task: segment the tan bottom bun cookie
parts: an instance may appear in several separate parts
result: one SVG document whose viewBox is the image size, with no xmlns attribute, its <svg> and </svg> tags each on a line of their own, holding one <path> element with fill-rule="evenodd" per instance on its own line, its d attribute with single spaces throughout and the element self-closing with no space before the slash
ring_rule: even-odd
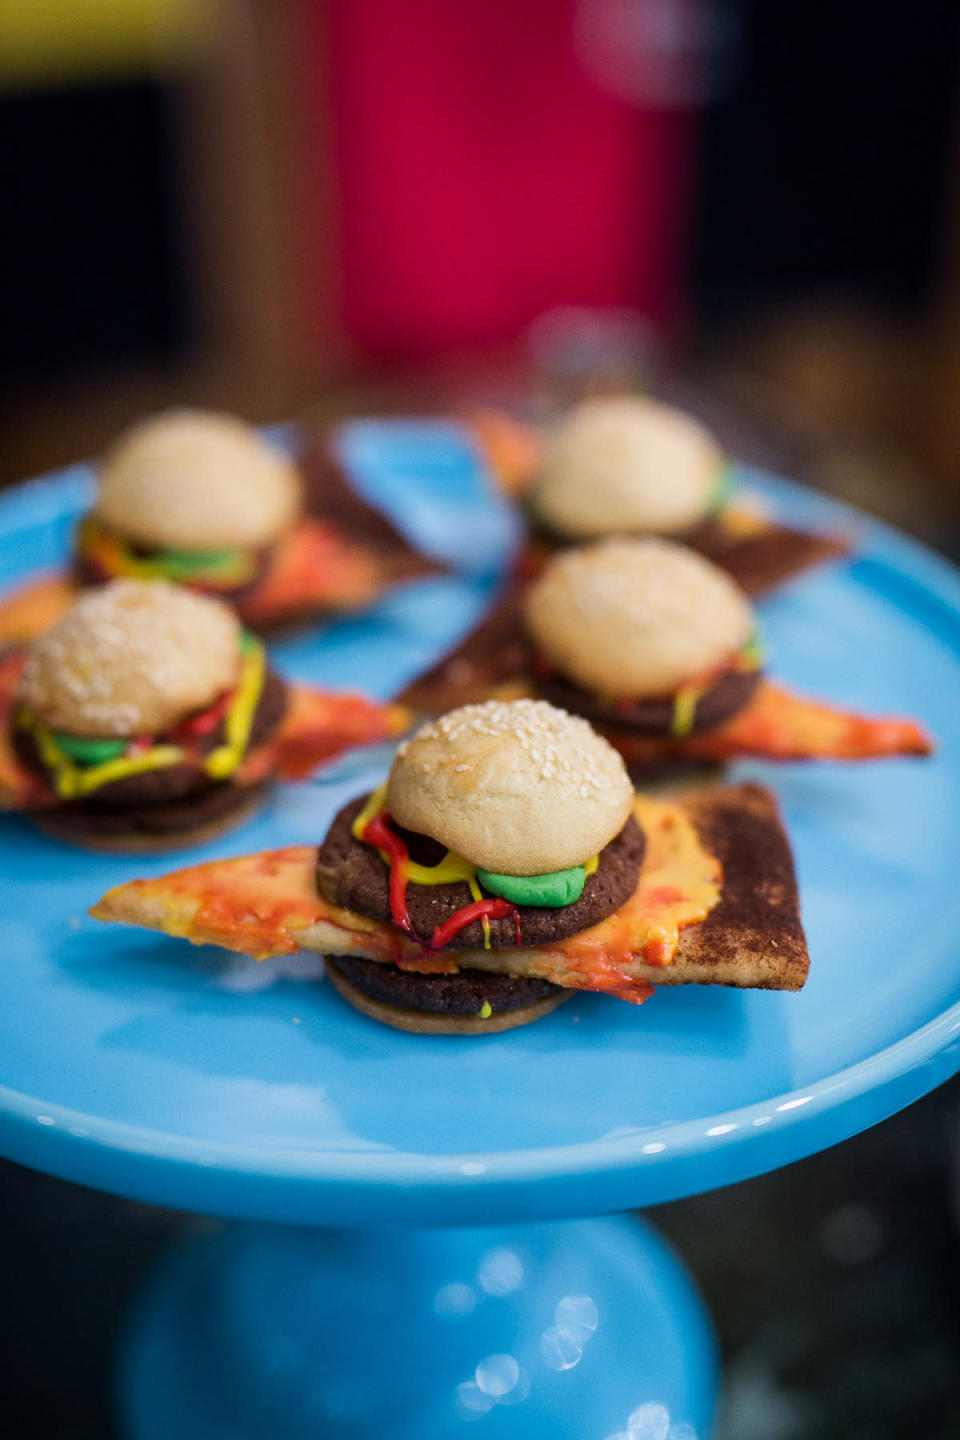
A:
<svg viewBox="0 0 960 1440">
<path fill-rule="evenodd" d="M 326 958 L 326 975 L 343 999 L 373 1020 L 410 1033 L 440 1035 L 486 1035 L 502 1032 L 531 1023 L 549 1013 L 570 997 L 571 991 L 557 990 L 529 1003 L 493 1012 L 489 1016 L 432 1011 L 388 1003 L 365 993 L 337 968 L 337 957 Z"/>
</svg>

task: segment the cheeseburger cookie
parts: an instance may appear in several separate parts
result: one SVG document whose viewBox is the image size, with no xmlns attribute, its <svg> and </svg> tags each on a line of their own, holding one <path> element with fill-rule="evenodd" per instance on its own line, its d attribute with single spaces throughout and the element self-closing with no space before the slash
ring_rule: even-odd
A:
<svg viewBox="0 0 960 1440">
<path fill-rule="evenodd" d="M 603 541 L 555 554 L 532 584 L 515 588 L 463 642 L 402 692 L 402 701 L 417 710 L 441 710 L 459 701 L 537 693 L 596 724 L 640 774 L 673 763 L 712 762 L 752 755 L 767 759 L 858 759 L 929 754 L 932 745 L 921 727 L 910 720 L 869 718 L 793 695 L 766 678 L 750 600 L 726 572 L 677 542 L 649 537 Z"/>
<path fill-rule="evenodd" d="M 750 602 L 731 577 L 703 557 L 674 542 L 649 538 L 608 541 L 557 555 L 524 595 L 524 614 L 538 687 L 547 698 L 589 718 L 639 771 L 668 762 L 709 761 L 753 755 L 769 759 L 860 758 L 929 753 L 931 744 L 919 726 L 909 721 L 867 719 L 793 696 L 765 679 L 763 655 Z"/>
<path fill-rule="evenodd" d="M 395 584 L 442 568 L 418 552 L 387 519 L 358 495 L 332 454 L 329 436 L 313 438 L 294 459 L 238 418 L 209 411 L 170 410 L 135 425 L 117 439 L 97 466 L 98 491 L 93 507 L 77 526 L 71 572 L 43 575 L 0 600 L 0 644 L 32 640 L 60 618 L 79 590 L 117 579 L 167 580 L 219 598 L 232 606 L 247 626 L 262 632 L 363 608 Z"/>
<path fill-rule="evenodd" d="M 233 602 L 241 601 L 264 575 L 275 548 L 292 529 L 302 510 L 302 485 L 294 464 L 245 423 L 226 414 L 174 409 L 133 426 L 115 441 L 98 468 L 99 490 L 93 509 L 81 526 L 77 538 L 76 570 L 82 584 L 97 584 L 116 577 L 161 578 L 211 592 Z"/>
<path fill-rule="evenodd" d="M 803 531 L 777 523 L 752 505 L 736 500 L 733 467 L 712 433 L 698 420 L 681 410 L 644 395 L 616 395 L 590 398 L 573 407 L 557 425 L 540 436 L 508 420 L 485 415 L 473 422 L 478 444 L 509 494 L 523 497 L 532 529 L 521 565 L 522 574 L 534 575 L 558 547 L 613 536 L 656 535 L 681 540 L 727 569 L 747 592 L 755 595 L 820 561 L 846 553 L 850 545 L 842 538 Z"/>
<path fill-rule="evenodd" d="M 399 750 L 385 789 L 345 807 L 335 819 L 316 861 L 320 894 L 338 908 L 394 926 L 435 953 L 495 952 L 556 944 L 599 923 L 619 909 L 636 890 L 646 843 L 633 815 L 633 792 L 620 757 L 584 723 L 541 702 L 465 707 L 422 729 Z M 369 967 L 348 956 L 331 957 L 330 978 L 343 996 L 377 1020 L 423 1033 L 470 1033 L 510 1028 L 538 1017 L 565 998 L 563 988 L 535 975 L 501 974 L 458 964 L 457 973 L 425 978 L 392 965 Z"/>
<path fill-rule="evenodd" d="M 245 817 L 255 807 L 273 776 L 303 774 L 345 745 L 395 733 L 404 713 L 354 697 L 291 689 L 267 665 L 263 643 L 242 628 L 234 612 L 220 602 L 161 581 L 122 580 L 83 594 L 62 619 L 25 653 L 5 655 L 0 671 L 0 801 L 8 808 L 29 808 L 44 828 L 89 847 L 125 850 L 160 849 L 196 843 Z"/>
<path fill-rule="evenodd" d="M 761 679 L 760 656 L 752 607 L 730 577 L 695 553 L 669 541 L 654 539 L 615 540 L 559 554 L 525 595 L 525 623 L 539 657 L 542 693 L 601 723 L 680 737 L 725 721 L 750 701 Z"/>
<path fill-rule="evenodd" d="M 340 810 L 320 847 L 296 846 L 119 886 L 92 910 L 97 919 L 134 923 L 263 957 L 302 948 L 326 954 L 329 980 L 350 1003 L 379 1022 L 420 1033 L 488 1034 L 536 1019 L 576 990 L 602 992 L 639 1005 L 657 984 L 711 983 L 799 990 L 806 978 L 807 962 L 789 850 L 770 796 L 757 786 L 717 788 L 679 802 L 634 796 L 620 756 L 584 721 L 539 700 L 466 706 L 421 729 L 398 753 L 385 785 Z"/>
</svg>

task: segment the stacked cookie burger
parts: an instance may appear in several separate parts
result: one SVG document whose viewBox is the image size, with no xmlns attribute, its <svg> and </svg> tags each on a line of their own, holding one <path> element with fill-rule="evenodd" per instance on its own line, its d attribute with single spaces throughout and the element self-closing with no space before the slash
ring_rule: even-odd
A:
<svg viewBox="0 0 960 1440">
<path fill-rule="evenodd" d="M 98 467 L 98 492 L 93 509 L 78 528 L 75 561 L 77 577 L 85 585 L 101 584 L 115 578 L 164 579 L 211 593 L 240 606 L 264 578 L 277 549 L 299 519 L 302 507 L 302 484 L 293 462 L 241 421 L 227 415 L 183 410 L 167 412 L 134 426 L 118 438 Z"/>
<path fill-rule="evenodd" d="M 93 506 L 77 528 L 72 574 L 44 576 L 0 601 L 0 641 L 28 641 L 57 620 L 80 587 L 96 586 L 117 578 L 164 579 L 216 596 L 233 606 L 247 625 L 261 630 L 365 606 L 390 584 L 437 568 L 414 550 L 386 519 L 355 494 L 330 453 L 326 437 L 311 442 L 296 461 L 263 439 L 254 428 L 227 414 L 173 409 L 138 424 L 119 437 L 97 466 L 98 491 Z"/>
<path fill-rule="evenodd" d="M 668 541 L 647 539 L 604 542 L 557 556 L 525 596 L 525 624 L 535 652 L 535 670 L 542 693 L 593 719 L 632 762 L 655 762 L 664 758 L 716 760 L 746 755 L 783 759 L 833 758 L 852 759 L 930 752 L 929 740 L 912 721 L 867 719 L 793 696 L 766 680 L 754 613 L 746 596 L 728 575 L 696 553 Z"/>
<path fill-rule="evenodd" d="M 785 527 L 735 502 L 732 466 L 709 430 L 686 412 L 644 396 L 619 395 L 592 398 L 577 405 L 536 447 L 529 437 L 525 446 L 517 436 L 510 445 L 488 422 L 480 435 L 481 444 L 498 468 L 508 455 L 509 488 L 522 491 L 533 531 L 524 563 L 525 573 L 535 573 L 556 548 L 611 536 L 655 535 L 680 540 L 715 560 L 732 573 L 749 593 L 758 593 L 817 562 L 846 552 L 846 542 Z M 525 454 L 530 468 L 525 485 L 516 485 L 517 456 Z"/>
<path fill-rule="evenodd" d="M 401 747 L 385 788 L 341 810 L 318 854 L 319 889 L 333 905 L 393 926 L 437 954 L 455 951 L 493 962 L 506 951 L 514 962 L 491 982 L 486 967 L 424 981 L 423 976 L 350 956 L 330 957 L 327 971 L 336 987 L 360 1009 L 407 1029 L 474 1028 L 502 1028 L 531 1019 L 565 999 L 566 991 L 526 970 L 524 948 L 549 947 L 593 926 L 620 908 L 636 890 L 646 840 L 633 815 L 633 790 L 620 757 L 589 726 L 543 703 L 522 702 L 512 706 L 480 706 L 457 711 L 426 727 Z"/>
<path fill-rule="evenodd" d="M 490 1033 L 534 1020 L 576 990 L 595 991 L 641 1004 L 658 984 L 708 983 L 799 990 L 808 968 L 789 848 L 769 793 L 756 786 L 720 787 L 676 801 L 634 797 L 621 757 L 582 720 L 539 700 L 466 706 L 421 729 L 398 753 L 386 785 L 341 809 L 320 846 L 295 846 L 118 886 L 91 911 L 99 919 L 141 925 L 200 943 L 214 943 L 261 958 L 305 948 L 326 954 L 331 982 L 356 1008 L 395 1027 L 420 1032 Z"/>
<path fill-rule="evenodd" d="M 557 554 L 533 583 L 513 595 L 453 652 L 403 693 L 414 708 L 439 708 L 484 693 L 505 695 L 531 689 L 598 724 L 632 764 L 654 766 L 666 761 L 715 761 L 750 755 L 771 759 L 859 759 L 930 752 L 930 740 L 913 721 L 868 718 L 794 696 L 766 678 L 752 605 L 731 577 L 704 557 L 675 542 L 650 537 L 604 541 Z"/>
<path fill-rule="evenodd" d="M 66 615 L 26 652 L 9 652 L 0 663 L 0 806 L 31 810 L 45 829 L 89 847 L 120 850 L 161 849 L 196 843 L 242 819 L 261 801 L 266 784 L 277 774 L 301 775 L 344 746 L 394 734 L 403 726 L 403 711 L 353 696 L 335 696 L 289 687 L 268 666 L 262 642 L 242 628 L 234 612 L 220 602 L 161 581 L 122 580 L 81 595 Z"/>
<path fill-rule="evenodd" d="M 548 439 L 537 478 L 528 496 L 530 509 L 545 531 L 568 544 L 618 534 L 653 534 L 683 538 L 692 536 L 727 505 L 731 484 L 729 464 L 710 432 L 690 415 L 645 397 L 620 396 L 590 399 L 573 409 Z"/>
<path fill-rule="evenodd" d="M 608 542 L 565 553 L 555 559 L 525 597 L 525 621 L 539 658 L 540 685 L 545 695 L 603 724 L 660 735 L 685 736 L 722 723 L 750 703 L 760 682 L 762 662 L 751 605 L 729 576 L 687 549 L 658 540 Z"/>
</svg>

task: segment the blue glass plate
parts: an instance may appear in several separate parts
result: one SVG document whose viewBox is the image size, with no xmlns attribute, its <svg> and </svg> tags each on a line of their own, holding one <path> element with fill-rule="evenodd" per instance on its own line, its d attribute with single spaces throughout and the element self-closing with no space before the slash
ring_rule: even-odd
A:
<svg viewBox="0 0 960 1440">
<path fill-rule="evenodd" d="M 91 1185 L 194 1210 L 289 1221 L 466 1223 L 612 1210 L 650 1203 L 746 1177 L 836 1142 L 908 1103 L 960 1067 L 960 887 L 955 879 L 960 763 L 955 737 L 960 704 L 960 577 L 940 558 L 863 516 L 781 482 L 746 475 L 785 518 L 855 534 L 857 558 L 804 575 L 761 606 L 777 674 L 807 692 L 867 710 L 912 713 L 927 723 L 940 742 L 933 760 L 742 768 L 777 789 L 794 840 L 812 961 L 810 983 L 799 995 L 689 988 L 661 991 L 643 1008 L 584 994 L 534 1026 L 481 1040 L 415 1037 L 381 1028 L 348 1008 L 322 979 L 312 957 L 264 965 L 144 933 L 94 924 L 84 911 L 109 885 L 186 861 L 91 857 L 56 844 L 16 817 L 1 818 L 0 993 L 0 1150 L 17 1160 Z M 428 662 L 480 614 L 513 537 L 509 515 L 491 495 L 464 437 L 450 425 L 373 423 L 348 427 L 343 452 L 366 490 L 382 498 L 412 533 L 465 568 L 397 592 L 368 614 L 279 646 L 277 661 L 291 676 L 389 693 Z M 314 781 L 282 791 L 257 820 L 189 860 L 320 838 L 337 806 L 384 775 L 388 754 L 351 755 Z M 63 557 L 72 520 L 89 495 L 89 476 L 78 468 L 0 499 L 1 584 Z"/>
</svg>

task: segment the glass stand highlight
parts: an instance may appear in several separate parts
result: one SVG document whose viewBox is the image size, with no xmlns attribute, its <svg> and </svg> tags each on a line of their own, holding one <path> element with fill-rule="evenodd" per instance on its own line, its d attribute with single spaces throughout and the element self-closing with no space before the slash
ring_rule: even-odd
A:
<svg viewBox="0 0 960 1440">
<path fill-rule="evenodd" d="M 615 1440 L 705 1440 L 710 1433 L 716 1377 L 714 1349 L 707 1317 L 686 1273 L 654 1231 L 639 1219 L 618 1217 L 467 1230 L 295 1228 L 239 1224 L 166 1255 L 136 1308 L 120 1357 L 119 1404 L 122 1433 L 131 1440 L 309 1440 L 326 1435 L 341 1440 L 449 1440 L 479 1421 L 478 1435 L 494 1440 Z"/>
</svg>

